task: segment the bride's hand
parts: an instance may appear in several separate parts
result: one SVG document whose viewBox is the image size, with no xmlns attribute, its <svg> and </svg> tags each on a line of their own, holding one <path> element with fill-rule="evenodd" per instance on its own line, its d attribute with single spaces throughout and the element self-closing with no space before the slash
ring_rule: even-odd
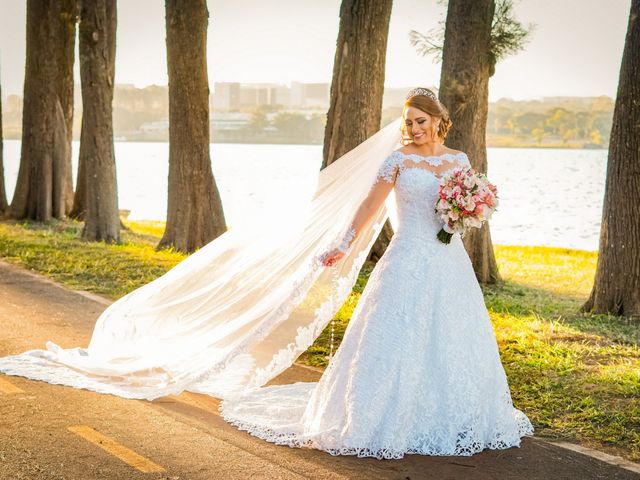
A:
<svg viewBox="0 0 640 480">
<path fill-rule="evenodd" d="M 324 266 L 332 266 L 340 259 L 345 256 L 345 253 L 339 249 L 335 248 L 327 252 L 321 256 L 321 261 Z"/>
</svg>

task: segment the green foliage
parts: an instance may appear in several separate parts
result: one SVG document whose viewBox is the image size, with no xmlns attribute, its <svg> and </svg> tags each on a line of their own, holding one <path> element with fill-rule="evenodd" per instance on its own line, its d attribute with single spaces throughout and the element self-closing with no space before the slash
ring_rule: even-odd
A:
<svg viewBox="0 0 640 480">
<path fill-rule="evenodd" d="M 444 44 L 444 33 L 445 29 L 443 20 L 439 24 L 439 28 L 431 29 L 426 35 L 415 30 L 411 30 L 409 33 L 409 38 L 410 44 L 416 48 L 418 54 L 426 57 L 431 56 L 433 63 L 438 63 L 442 61 L 442 55 Z"/>
<path fill-rule="evenodd" d="M 494 14 L 492 22 L 490 41 L 488 53 L 491 59 L 491 68 L 490 77 L 494 74 L 496 63 L 509 55 L 515 54 L 524 48 L 526 42 L 534 29 L 534 25 L 530 24 L 526 27 L 516 20 L 513 11 L 513 0 L 496 0 Z M 411 45 L 415 47 L 420 56 L 432 56 L 434 62 L 441 62 L 445 35 L 445 20 L 441 19 L 437 27 L 431 30 L 426 35 L 414 30 L 409 31 L 409 40 Z"/>
<path fill-rule="evenodd" d="M 545 134 L 544 129 L 538 127 L 531 129 L 531 133 L 533 137 L 534 137 L 538 144 L 541 144 Z"/>
<path fill-rule="evenodd" d="M 492 70 L 490 75 L 492 76 L 495 70 L 495 64 L 509 55 L 515 54 L 524 48 L 524 45 L 534 29 L 534 25 L 532 24 L 525 28 L 521 23 L 516 20 L 513 11 L 513 0 L 496 0 L 495 9 L 492 25 L 490 43 L 490 54 L 492 58 Z"/>
<path fill-rule="evenodd" d="M 637 460 L 640 456 L 640 325 L 632 320 L 610 316 L 579 313 L 579 308 L 589 294 L 594 276 L 598 253 L 559 248 L 511 246 L 495 246 L 496 259 L 505 282 L 499 286 L 483 287 L 484 296 L 500 349 L 501 359 L 506 371 L 515 405 L 525 411 L 534 424 L 537 435 L 578 441 Z M 0 256 L 6 260 L 46 275 L 69 286 L 117 298 L 161 275 L 185 257 L 181 253 L 154 250 L 164 228 L 163 222 L 128 222 L 121 246 L 80 240 L 82 223 L 66 221 L 49 224 L 0 222 Z M 363 268 L 350 296 L 334 318 L 335 346 L 339 345 L 373 267 L 367 263 Z M 331 329 L 330 323 L 308 350 L 297 361 L 321 367 L 326 365 Z"/>
<path fill-rule="evenodd" d="M 606 148 L 610 134 L 613 114 L 613 101 L 608 97 L 584 98 L 560 98 L 549 98 L 544 101 L 514 101 L 506 98 L 490 104 L 487 122 L 487 144 L 493 147 L 544 146 L 586 148 Z"/>
<path fill-rule="evenodd" d="M 324 131 L 326 116 L 318 114 L 306 115 L 298 112 L 282 111 L 275 115 L 272 123 L 281 137 L 298 139 L 301 141 L 307 141 L 313 143 L 318 143 L 322 141 L 324 135 Z"/>
<path fill-rule="evenodd" d="M 257 130 L 262 130 L 269 126 L 270 122 L 268 120 L 267 113 L 264 109 L 259 107 L 254 110 L 251 115 L 248 126 L 250 130 L 254 131 Z"/>
</svg>

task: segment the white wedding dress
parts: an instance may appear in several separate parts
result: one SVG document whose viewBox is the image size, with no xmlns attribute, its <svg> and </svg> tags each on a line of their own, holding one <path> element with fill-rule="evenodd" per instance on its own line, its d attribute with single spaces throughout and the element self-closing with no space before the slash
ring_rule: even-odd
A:
<svg viewBox="0 0 640 480">
<path fill-rule="evenodd" d="M 529 418 L 513 406 L 507 381 L 482 293 L 459 234 L 454 234 L 450 244 L 443 244 L 435 237 L 441 226 L 434 213 L 440 175 L 460 165 L 470 164 L 463 152 L 426 157 L 394 151 L 381 166 L 372 190 L 378 189 L 385 194 L 393 188 L 397 206 L 398 226 L 390 244 L 372 272 L 339 347 L 319 382 L 304 382 L 255 388 L 224 399 L 220 405 L 220 413 L 226 421 L 262 439 L 282 445 L 320 449 L 334 455 L 356 455 L 360 457 L 401 458 L 406 454 L 444 455 L 471 455 L 486 448 L 502 449 L 520 445 L 521 436 L 534 434 Z"/>
</svg>

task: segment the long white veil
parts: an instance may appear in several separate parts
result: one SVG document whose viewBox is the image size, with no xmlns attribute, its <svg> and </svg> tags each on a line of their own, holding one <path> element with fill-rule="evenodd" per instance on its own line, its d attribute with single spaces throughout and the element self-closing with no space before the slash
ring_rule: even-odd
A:
<svg viewBox="0 0 640 480">
<path fill-rule="evenodd" d="M 290 206 L 277 212 L 250 228 L 231 229 L 191 255 L 162 276 L 115 301 L 98 318 L 88 348 L 63 349 L 49 340 L 45 350 L 31 350 L 18 355 L 0 358 L 0 372 L 130 398 L 152 399 L 186 390 L 224 398 L 245 388 L 259 387 L 291 365 L 316 339 L 350 293 L 359 271 L 388 215 L 385 204 L 376 213 L 373 221 L 356 240 L 348 254 L 333 267 L 322 267 L 317 257 L 344 235 L 361 201 L 367 196 L 382 161 L 398 146 L 400 122 L 399 118 L 320 172 L 317 191 L 311 200 L 291 199 Z"/>
</svg>

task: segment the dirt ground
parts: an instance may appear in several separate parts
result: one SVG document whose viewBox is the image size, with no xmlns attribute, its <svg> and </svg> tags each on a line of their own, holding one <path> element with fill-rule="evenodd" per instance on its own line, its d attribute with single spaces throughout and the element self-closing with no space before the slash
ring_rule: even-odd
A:
<svg viewBox="0 0 640 480">
<path fill-rule="evenodd" d="M 498 451 L 485 451 L 471 457 L 433 457 L 410 455 L 401 460 L 381 460 L 348 456 L 334 457 L 321 451 L 272 445 L 237 429 L 223 421 L 217 412 L 218 400 L 204 395 L 184 393 L 178 397 L 164 397 L 151 402 L 127 399 L 0 374 L 0 480 L 77 479 L 254 479 L 465 479 L 581 479 L 640 479 L 640 466 L 615 457 L 593 458 L 598 452 L 579 453 L 538 438 L 525 438 L 521 447 Z M 42 347 L 48 339 L 64 347 L 87 346 L 96 319 L 109 302 L 102 298 L 72 291 L 17 267 L 0 262 L 0 357 Z M 273 382 L 317 381 L 322 372 L 295 364 Z"/>
</svg>

